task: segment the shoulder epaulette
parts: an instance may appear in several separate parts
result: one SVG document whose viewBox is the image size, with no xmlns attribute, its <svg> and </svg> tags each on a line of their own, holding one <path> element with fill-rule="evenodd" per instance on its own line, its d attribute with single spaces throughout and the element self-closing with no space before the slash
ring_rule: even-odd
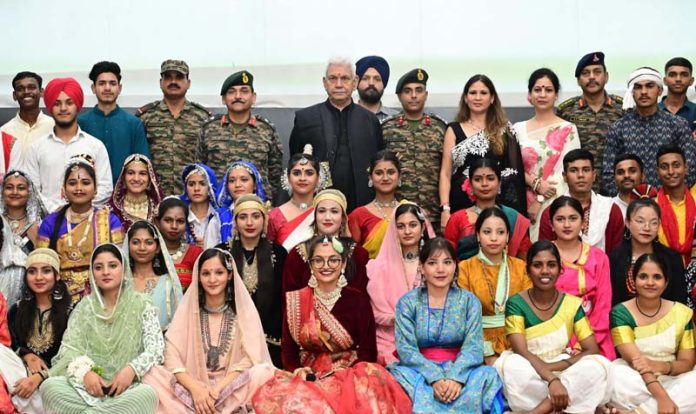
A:
<svg viewBox="0 0 696 414">
<path fill-rule="evenodd" d="M 558 110 L 561 111 L 573 105 L 578 101 L 579 97 L 577 96 L 575 97 L 573 97 L 564 101 L 558 105 Z"/>
<path fill-rule="evenodd" d="M 441 122 L 446 126 L 448 123 L 444 118 L 437 114 L 433 113 L 426 114 L 429 116 L 433 119 L 437 120 Z"/>
<path fill-rule="evenodd" d="M 147 112 L 159 104 L 162 101 L 157 100 L 147 104 L 137 109 L 135 115 L 137 117 L 139 117 Z"/>
<path fill-rule="evenodd" d="M 204 127 L 209 124 L 213 123 L 214 121 L 218 121 L 225 115 L 223 114 L 218 114 L 212 116 L 208 119 L 202 123 L 202 127 Z"/>
<path fill-rule="evenodd" d="M 402 115 L 400 112 L 399 114 L 391 115 L 387 117 L 381 121 L 381 125 L 383 126 L 388 123 L 392 121 L 398 120 Z"/>
<path fill-rule="evenodd" d="M 252 114 L 252 116 L 256 118 L 257 122 L 259 122 L 263 123 L 267 125 L 272 129 L 275 130 L 275 125 L 269 120 L 268 119 L 257 114 Z"/>
<path fill-rule="evenodd" d="M 213 115 L 213 113 L 211 112 L 202 105 L 196 102 L 189 101 L 191 105 L 197 108 L 198 109 L 202 110 L 206 113 L 208 117 L 212 117 Z"/>
<path fill-rule="evenodd" d="M 612 94 L 611 96 L 614 101 L 618 103 L 623 103 L 623 98 L 622 96 L 614 95 Z"/>
</svg>

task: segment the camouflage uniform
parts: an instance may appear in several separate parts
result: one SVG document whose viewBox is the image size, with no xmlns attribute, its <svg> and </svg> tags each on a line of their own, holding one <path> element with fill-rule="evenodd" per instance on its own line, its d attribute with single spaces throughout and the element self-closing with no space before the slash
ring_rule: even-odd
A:
<svg viewBox="0 0 696 414">
<path fill-rule="evenodd" d="M 155 101 L 138 109 L 136 114 L 145 125 L 147 137 L 152 155 L 154 166 L 161 180 L 161 185 L 165 195 L 181 194 L 183 191 L 180 176 L 184 166 L 197 161 L 195 148 L 200 138 L 202 124 L 213 115 L 200 104 L 186 100 L 183 108 L 178 118 L 174 118 L 164 101 Z"/>
<path fill-rule="evenodd" d="M 595 112 L 580 95 L 562 102 L 557 109 L 558 116 L 576 125 L 579 135 L 582 148 L 589 150 L 593 155 L 595 159 L 595 167 L 597 171 L 601 171 L 602 167 L 606 136 L 610 125 L 616 121 L 624 115 L 622 107 L 622 97 L 607 94 L 604 105 L 599 112 Z M 600 179 L 596 179 L 593 185 L 593 190 L 599 193 L 601 181 Z"/>
<path fill-rule="evenodd" d="M 416 203 L 426 211 L 434 228 L 439 230 L 440 215 L 438 186 L 446 121 L 434 114 L 425 114 L 421 121 L 414 127 L 404 116 L 402 112 L 392 117 L 385 119 L 382 125 L 385 148 L 398 154 L 401 164 L 401 185 L 397 190 L 397 199 L 405 199 Z"/>
<path fill-rule="evenodd" d="M 204 124 L 198 145 L 197 159 L 211 167 L 219 177 L 223 176 L 230 163 L 237 160 L 245 160 L 254 164 L 258 170 L 263 180 L 263 184 L 270 200 L 280 192 L 280 180 L 283 169 L 282 160 L 283 156 L 280 139 L 274 127 L 268 120 L 253 114 L 245 125 L 237 125 L 229 121 L 228 114 L 216 116 Z"/>
</svg>

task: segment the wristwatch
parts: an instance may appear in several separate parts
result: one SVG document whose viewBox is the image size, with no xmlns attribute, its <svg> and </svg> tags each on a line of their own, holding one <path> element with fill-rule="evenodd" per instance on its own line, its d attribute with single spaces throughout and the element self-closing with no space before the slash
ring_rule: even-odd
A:
<svg viewBox="0 0 696 414">
<path fill-rule="evenodd" d="M 543 203 L 545 201 L 545 197 L 541 194 L 537 194 L 536 198 L 539 203 Z"/>
</svg>

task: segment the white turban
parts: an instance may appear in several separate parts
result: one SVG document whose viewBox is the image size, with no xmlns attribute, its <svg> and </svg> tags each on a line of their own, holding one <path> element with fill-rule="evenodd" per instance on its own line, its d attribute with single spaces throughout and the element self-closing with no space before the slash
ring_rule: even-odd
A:
<svg viewBox="0 0 696 414">
<path fill-rule="evenodd" d="M 644 67 L 635 70 L 629 77 L 627 88 L 623 101 L 622 109 L 627 110 L 635 107 L 635 102 L 633 96 L 633 90 L 634 86 L 637 82 L 647 80 L 655 82 L 662 90 L 663 86 L 663 78 L 659 72 L 651 68 Z"/>
</svg>

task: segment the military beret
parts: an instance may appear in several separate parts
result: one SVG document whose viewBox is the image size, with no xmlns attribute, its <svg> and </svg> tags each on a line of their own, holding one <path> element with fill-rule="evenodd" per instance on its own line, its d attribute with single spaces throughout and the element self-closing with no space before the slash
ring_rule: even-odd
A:
<svg viewBox="0 0 696 414">
<path fill-rule="evenodd" d="M 235 86 L 244 85 L 248 86 L 253 90 L 253 75 L 247 71 L 243 70 L 235 73 L 226 78 L 222 85 L 220 95 L 225 95 L 229 88 Z"/>
<path fill-rule="evenodd" d="M 591 65 L 602 65 L 606 69 L 604 62 L 604 54 L 601 52 L 594 52 L 584 55 L 579 61 L 576 67 L 575 72 L 575 77 L 578 78 L 585 67 Z"/>
<path fill-rule="evenodd" d="M 358 78 L 362 78 L 365 73 L 369 68 L 373 68 L 380 74 L 383 83 L 385 87 L 387 86 L 390 73 L 390 69 L 387 61 L 383 58 L 379 56 L 365 56 L 356 62 L 356 74 Z"/>
<path fill-rule="evenodd" d="M 160 74 L 164 73 L 168 71 L 175 71 L 187 76 L 189 75 L 189 68 L 186 62 L 182 60 L 169 59 L 162 62 Z"/>
<path fill-rule="evenodd" d="M 426 85 L 429 77 L 426 71 L 420 68 L 416 68 L 408 72 L 401 77 L 398 81 L 396 87 L 396 94 L 400 94 L 404 86 L 409 83 L 418 83 Z"/>
</svg>

